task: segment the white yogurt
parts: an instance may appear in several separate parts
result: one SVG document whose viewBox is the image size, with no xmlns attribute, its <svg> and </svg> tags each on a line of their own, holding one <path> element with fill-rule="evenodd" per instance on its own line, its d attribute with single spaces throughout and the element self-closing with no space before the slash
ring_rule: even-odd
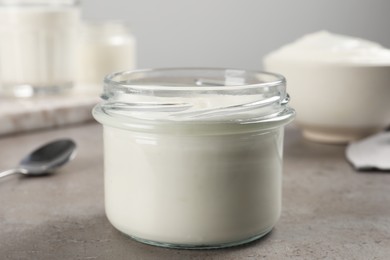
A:
<svg viewBox="0 0 390 260">
<path fill-rule="evenodd" d="M 310 63 L 308 62 L 327 64 L 364 65 L 372 64 L 375 65 L 390 65 L 390 51 L 379 44 L 371 41 L 354 37 L 336 34 L 325 31 L 320 31 L 315 33 L 309 34 L 302 37 L 293 42 L 282 47 L 277 50 L 272 52 L 265 57 L 265 62 L 272 59 L 274 62 L 278 60 L 284 61 L 299 62 Z"/>
<path fill-rule="evenodd" d="M 267 70 L 283 74 L 286 78 L 289 85 L 289 92 L 293 98 L 291 103 L 297 111 L 297 123 L 302 127 L 304 136 L 313 140 L 334 143 L 343 143 L 360 138 L 386 127 L 390 122 L 390 104 L 389 100 L 390 94 L 390 51 L 379 44 L 366 40 L 322 31 L 307 35 L 271 53 L 264 58 L 264 65 Z"/>
<path fill-rule="evenodd" d="M 266 82 L 264 86 L 250 85 L 219 87 L 196 86 L 189 92 L 190 86 L 173 83 L 186 81 L 195 82 L 194 70 L 143 71 L 131 73 L 136 81 L 140 78 L 148 84 L 132 85 L 132 81 L 121 74 L 111 76 L 105 88 L 105 102 L 94 108 L 94 117 L 104 125 L 105 191 L 106 214 L 111 223 L 120 231 L 143 242 L 162 246 L 214 248 L 240 244 L 259 238 L 271 230 L 280 216 L 281 206 L 282 153 L 283 141 L 283 126 L 290 121 L 294 114 L 293 110 L 280 103 L 286 97 L 283 82 Z M 204 70 L 200 73 L 212 77 L 223 75 L 224 70 Z M 176 110 L 171 108 L 171 104 L 190 104 Z M 274 97 L 273 102 L 259 107 L 263 100 L 269 101 L 270 96 Z M 163 76 L 172 72 L 174 76 L 168 80 Z M 258 107 L 250 107 L 256 100 Z M 159 104 L 157 113 L 153 104 Z M 126 82 L 118 86 L 113 82 Z M 235 93 L 239 88 L 240 94 Z"/>
<path fill-rule="evenodd" d="M 279 218 L 281 207 L 282 143 L 283 131 L 279 130 L 253 134 L 233 134 L 217 136 L 192 135 L 143 134 L 106 126 L 104 130 L 105 162 L 105 203 L 107 216 L 112 224 L 121 231 L 134 237 L 163 243 L 189 245 L 216 245 L 240 241 L 267 233 L 274 225 Z"/>
<path fill-rule="evenodd" d="M 87 91 L 95 92 L 100 91 L 102 82 L 105 76 L 116 71 L 121 71 L 134 69 L 136 65 L 136 41 L 125 24 L 117 21 L 108 21 L 104 22 L 85 22 L 81 34 L 78 52 L 78 61 L 77 82 L 79 88 L 83 88 Z"/>
<path fill-rule="evenodd" d="M 80 11 L 78 7 L 73 5 L 63 6 L 54 4 L 45 6 L 31 4 L 23 6 L 0 6 L 0 79 L 2 91 L 12 95 L 31 95 L 33 89 L 45 91 L 57 90 L 72 86 L 75 78 L 74 70 L 75 66 L 75 59 L 77 28 L 80 17 Z"/>
</svg>

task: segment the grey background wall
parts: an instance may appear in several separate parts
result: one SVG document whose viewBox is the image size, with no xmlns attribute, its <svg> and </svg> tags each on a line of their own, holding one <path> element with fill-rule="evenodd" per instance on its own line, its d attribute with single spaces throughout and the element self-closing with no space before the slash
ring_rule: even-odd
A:
<svg viewBox="0 0 390 260">
<path fill-rule="evenodd" d="M 370 39 L 390 48 L 390 1 L 385 0 L 255 0 L 104 0 L 83 0 L 83 15 L 86 20 L 101 20 L 105 19 L 124 20 L 131 26 L 132 30 L 138 41 L 138 68 L 188 66 L 231 67 L 251 69 L 262 69 L 262 57 L 267 53 L 305 34 L 325 29 L 333 32 Z"/>
</svg>

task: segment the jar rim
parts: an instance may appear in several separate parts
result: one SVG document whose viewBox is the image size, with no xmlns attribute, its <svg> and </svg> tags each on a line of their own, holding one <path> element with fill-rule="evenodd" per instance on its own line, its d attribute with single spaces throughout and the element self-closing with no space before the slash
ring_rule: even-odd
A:
<svg viewBox="0 0 390 260">
<path fill-rule="evenodd" d="M 128 33 L 130 32 L 130 28 L 127 22 L 122 20 L 86 20 L 82 22 L 82 29 L 84 33 L 114 33 L 112 32 L 119 33 Z"/>
<path fill-rule="evenodd" d="M 269 127 L 275 127 L 287 123 L 295 114 L 294 110 L 287 106 L 289 99 L 286 89 L 284 77 L 275 73 L 234 69 L 204 68 L 165 68 L 161 69 L 147 69 L 131 71 L 124 71 L 111 74 L 106 77 L 104 83 L 104 92 L 102 96 L 103 101 L 94 108 L 94 116 L 99 122 L 133 128 L 136 124 L 142 127 L 152 124 L 160 128 L 172 124 L 190 127 L 201 124 L 207 129 L 212 125 L 230 124 L 243 126 L 250 124 L 256 125 L 260 123 Z"/>
<path fill-rule="evenodd" d="M 195 81 L 193 86 L 186 85 L 184 91 L 199 91 L 201 86 L 202 91 L 222 90 L 226 89 L 227 90 L 256 88 L 263 87 L 271 87 L 281 85 L 285 85 L 286 81 L 282 75 L 275 73 L 262 71 L 248 70 L 229 68 L 200 68 L 194 67 L 195 68 L 186 67 L 184 68 L 168 68 L 146 69 L 130 70 L 111 73 L 104 78 L 104 85 L 113 87 L 138 89 L 139 90 L 145 88 L 145 84 L 140 86 L 133 84 L 124 83 L 118 80 L 119 77 L 127 76 L 142 77 L 156 73 L 162 72 L 163 73 L 167 73 L 188 72 L 186 73 L 199 72 L 201 73 L 208 72 L 214 73 L 223 72 L 229 77 L 238 77 L 239 74 L 249 76 L 248 74 L 261 76 L 259 75 L 267 76 L 273 79 L 266 82 L 262 82 L 246 84 L 240 84 L 236 85 L 232 84 L 229 85 L 219 84 L 223 82 L 206 81 L 203 85 L 201 80 Z M 153 84 L 155 85 L 150 84 L 146 85 L 148 89 L 159 90 L 172 90 L 177 91 L 179 86 Z"/>
</svg>

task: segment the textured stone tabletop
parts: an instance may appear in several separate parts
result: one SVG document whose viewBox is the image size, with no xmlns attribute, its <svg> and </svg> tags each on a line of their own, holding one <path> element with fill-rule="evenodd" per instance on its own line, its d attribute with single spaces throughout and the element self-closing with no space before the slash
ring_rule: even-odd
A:
<svg viewBox="0 0 390 260">
<path fill-rule="evenodd" d="M 41 96 L 26 98 L 10 98 L 0 97 L 0 136 L 15 133 L 47 128 L 60 127 L 66 125 L 91 121 L 93 120 L 91 112 L 93 106 L 99 102 L 99 94 L 96 92 L 88 92 L 77 89 L 63 95 Z"/>
<path fill-rule="evenodd" d="M 344 147 L 311 143 L 303 140 L 295 128 L 288 128 L 286 132 L 282 217 L 272 232 L 262 239 L 243 246 L 219 250 L 177 250 L 161 248 L 145 245 L 127 238 L 112 227 L 108 222 L 104 213 L 103 188 L 103 163 L 101 129 L 98 124 L 87 124 L 58 129 L 8 136 L 0 138 L 0 169 L 7 169 L 15 165 L 24 154 L 43 142 L 60 137 L 70 137 L 75 139 L 79 146 L 78 157 L 55 175 L 38 178 L 24 178 L 20 176 L 9 176 L 0 180 L 0 259 L 190 259 L 365 259 L 390 259 L 390 174 L 370 172 L 360 173 L 354 171 L 344 158 Z"/>
</svg>

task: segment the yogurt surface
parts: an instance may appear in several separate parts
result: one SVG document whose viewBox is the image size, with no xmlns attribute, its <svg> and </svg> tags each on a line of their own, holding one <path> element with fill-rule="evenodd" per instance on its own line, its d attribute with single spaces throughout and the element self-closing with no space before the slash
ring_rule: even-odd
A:
<svg viewBox="0 0 390 260">
<path fill-rule="evenodd" d="M 367 65 L 373 64 L 390 65 L 390 50 L 377 43 L 367 40 L 359 38 L 343 35 L 331 33 L 327 31 L 321 31 L 306 35 L 289 44 L 286 45 L 272 52 L 265 57 L 265 60 L 269 59 L 299 62 L 334 63 L 342 64 Z"/>
</svg>

